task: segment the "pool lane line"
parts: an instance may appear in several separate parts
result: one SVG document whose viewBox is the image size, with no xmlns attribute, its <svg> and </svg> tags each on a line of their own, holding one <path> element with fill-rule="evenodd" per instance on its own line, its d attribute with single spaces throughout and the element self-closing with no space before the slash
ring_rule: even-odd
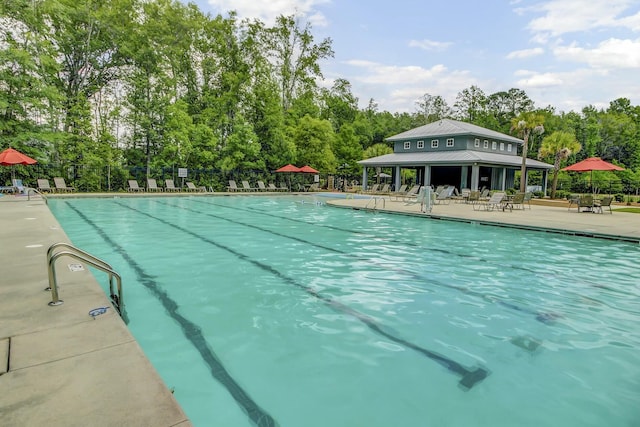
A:
<svg viewBox="0 0 640 427">
<path fill-rule="evenodd" d="M 255 225 L 245 223 L 220 216 L 209 212 L 205 212 L 192 208 L 179 205 L 171 204 L 165 201 L 156 201 L 156 203 L 193 212 L 199 214 L 226 221 L 239 225 L 251 228 L 319 248 L 353 258 L 359 261 L 374 263 L 380 267 L 393 270 L 397 272 L 412 276 L 418 280 L 427 280 L 429 284 L 454 290 L 494 303 L 498 304 L 510 309 L 531 315 L 538 321 L 547 324 L 552 324 L 561 316 L 555 313 L 540 312 L 530 308 L 518 305 L 512 302 L 505 301 L 497 297 L 485 295 L 462 286 L 443 283 L 424 276 L 420 275 L 401 269 L 394 268 L 386 265 L 382 266 L 375 260 L 368 258 L 355 257 L 352 253 L 343 251 L 335 248 L 323 245 L 300 238 L 284 234 Z"/>
<path fill-rule="evenodd" d="M 370 317 L 351 308 L 327 296 L 321 294 L 309 286 L 300 283 L 271 266 L 254 259 L 236 250 L 164 219 L 119 202 L 114 203 L 162 223 L 220 249 L 228 252 L 240 259 L 253 265 L 275 276 L 284 282 L 299 288 L 320 300 L 335 310 L 352 316 L 359 320 L 371 330 L 398 344 L 414 350 L 433 360 L 461 377 L 458 383 L 463 390 L 467 391 L 490 374 L 488 370 L 481 367 L 470 369 L 451 359 L 398 337 L 382 329 L 382 327 Z"/>
<path fill-rule="evenodd" d="M 123 258 L 136 274 L 138 281 L 146 288 L 159 300 L 166 311 L 180 326 L 185 336 L 197 350 L 208 367 L 213 377 L 224 386 L 233 398 L 257 427 L 274 427 L 278 425 L 272 417 L 255 403 L 245 390 L 236 382 L 215 353 L 209 346 L 199 326 L 178 313 L 179 306 L 159 285 L 128 253 L 125 249 L 112 239 L 109 235 L 77 208 L 66 201 L 64 202 L 95 230 L 97 234 Z"/>
<path fill-rule="evenodd" d="M 385 241 L 409 246 L 426 251 L 436 252 L 461 258 L 474 260 L 487 263 L 493 263 L 492 261 L 470 254 L 463 254 L 445 249 L 430 247 L 425 247 L 413 242 L 404 241 L 388 237 L 373 235 L 369 233 L 356 230 L 339 227 L 326 224 L 319 224 L 298 219 L 277 215 L 261 209 L 236 207 L 202 200 L 189 200 L 198 203 L 221 207 L 234 210 L 238 210 L 252 213 L 255 212 L 274 218 L 281 219 L 306 225 L 329 229 L 354 234 L 373 239 L 381 239 Z M 514 264 L 501 264 L 500 267 L 508 267 L 512 269 L 525 271 L 536 274 L 540 272 L 539 271 Z"/>
</svg>

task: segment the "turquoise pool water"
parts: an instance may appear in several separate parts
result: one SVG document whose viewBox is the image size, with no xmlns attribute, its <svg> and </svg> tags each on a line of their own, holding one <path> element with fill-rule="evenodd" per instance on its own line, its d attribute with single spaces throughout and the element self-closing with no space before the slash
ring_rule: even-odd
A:
<svg viewBox="0 0 640 427">
<path fill-rule="evenodd" d="M 122 276 L 130 329 L 195 426 L 336 426 L 633 426 L 640 420 L 640 247 L 631 244 L 328 207 L 312 197 L 233 197 L 75 199 L 51 200 L 49 206 L 75 245 L 111 263 Z M 106 287 L 104 276 L 95 276 Z"/>
</svg>

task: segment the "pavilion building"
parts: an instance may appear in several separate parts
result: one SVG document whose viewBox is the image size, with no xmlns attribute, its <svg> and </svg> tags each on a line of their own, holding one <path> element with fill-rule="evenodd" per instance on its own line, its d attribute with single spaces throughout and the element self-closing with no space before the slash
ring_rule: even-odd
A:
<svg viewBox="0 0 640 427">
<path fill-rule="evenodd" d="M 418 127 L 385 139 L 394 143 L 394 153 L 358 161 L 363 167 L 363 189 L 365 189 L 371 167 L 377 171 L 382 169 L 390 170 L 395 190 L 401 186 L 401 169 L 416 169 L 416 184 L 436 186 L 441 185 L 452 185 L 458 188 L 504 190 L 514 187 L 515 173 L 521 169 L 522 159 L 518 154 L 518 147 L 524 143 L 521 139 L 472 124 L 448 119 L 443 119 Z M 548 171 L 553 169 L 553 165 L 527 158 L 526 163 L 527 170 L 542 170 L 542 181 L 537 183 L 546 194 Z"/>
</svg>

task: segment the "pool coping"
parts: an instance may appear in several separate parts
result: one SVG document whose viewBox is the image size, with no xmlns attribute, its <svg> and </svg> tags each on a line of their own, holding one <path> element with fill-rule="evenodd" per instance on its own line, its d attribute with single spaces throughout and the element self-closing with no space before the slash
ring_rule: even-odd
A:
<svg viewBox="0 0 640 427">
<path fill-rule="evenodd" d="M 113 309 L 107 296 L 88 269 L 78 268 L 79 262 L 65 255 L 56 262 L 56 275 L 60 284 L 59 295 L 64 303 L 58 306 L 48 306 L 53 297 L 46 289 L 48 282 L 46 251 L 53 243 L 70 241 L 44 201 L 36 198 L 2 197 L 0 201 L 0 234 L 3 243 L 0 247 L 0 257 L 3 261 L 0 283 L 0 358 L 0 393 L 3 397 L 1 407 L 3 425 L 85 425 L 108 419 L 108 425 L 192 426 L 169 388 L 160 377 L 119 315 Z M 103 315 L 92 317 L 88 311 L 100 307 L 109 307 Z"/>
</svg>

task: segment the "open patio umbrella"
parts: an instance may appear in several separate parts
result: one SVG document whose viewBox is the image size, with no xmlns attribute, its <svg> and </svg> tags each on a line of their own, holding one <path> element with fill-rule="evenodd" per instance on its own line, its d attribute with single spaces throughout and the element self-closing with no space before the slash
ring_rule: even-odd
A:
<svg viewBox="0 0 640 427">
<path fill-rule="evenodd" d="M 318 174 L 320 172 L 307 165 L 303 166 L 304 167 L 299 168 L 299 172 L 306 173 Z"/>
<path fill-rule="evenodd" d="M 562 171 L 589 172 L 591 172 L 590 181 L 590 185 L 593 191 L 593 171 L 619 171 L 625 169 L 611 163 L 605 161 L 598 157 L 591 157 L 562 169 Z"/>
<path fill-rule="evenodd" d="M 279 173 L 288 173 L 289 177 L 288 183 L 289 191 L 291 191 L 291 173 L 295 173 L 300 172 L 300 168 L 297 167 L 291 164 L 288 164 L 282 167 L 281 167 L 274 172 Z"/>
<path fill-rule="evenodd" d="M 12 166 L 12 180 L 15 179 L 15 170 L 14 166 L 18 164 L 29 165 L 37 163 L 37 161 L 26 155 L 12 148 L 8 148 L 0 153 L 0 165 L 5 166 Z"/>
</svg>

